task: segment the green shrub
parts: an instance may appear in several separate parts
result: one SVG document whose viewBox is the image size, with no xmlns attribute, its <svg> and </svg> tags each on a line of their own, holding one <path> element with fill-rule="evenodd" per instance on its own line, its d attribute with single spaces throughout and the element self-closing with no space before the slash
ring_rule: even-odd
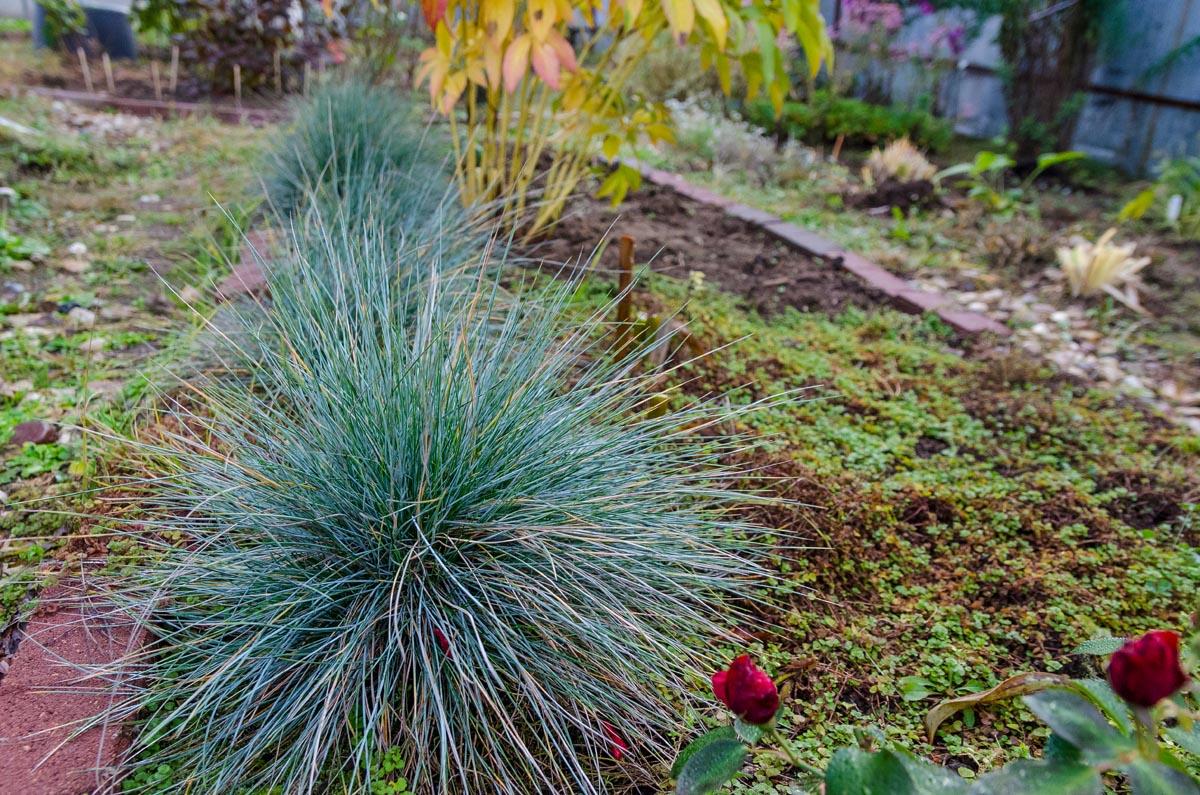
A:
<svg viewBox="0 0 1200 795">
<path fill-rule="evenodd" d="M 498 283 L 484 277 L 473 293 L 444 295 L 439 263 L 448 256 L 435 218 L 426 229 L 398 236 L 367 224 L 362 242 L 344 245 L 318 228 L 293 241 L 294 256 L 269 271 L 272 311 L 245 317 L 264 347 L 252 357 L 254 384 L 216 378 L 195 384 L 206 399 L 195 411 L 178 406 L 169 427 L 197 429 L 154 452 L 171 461 L 131 534 L 192 538 L 186 548 L 160 541 L 154 557 L 110 586 L 118 609 L 146 624 L 158 642 L 129 661 L 142 672 L 107 718 L 149 717 L 131 752 L 138 768 L 185 771 L 169 792 L 366 792 L 378 789 L 385 751 L 404 761 L 405 782 L 414 792 L 602 792 L 615 763 L 605 725 L 616 728 L 641 766 L 666 759 L 680 706 L 674 695 L 703 680 L 726 622 L 744 622 L 742 588 L 766 573 L 753 559 L 766 549 L 764 536 L 729 516 L 733 475 L 717 459 L 741 441 L 683 430 L 722 420 L 710 403 L 651 417 L 645 407 L 656 374 L 638 375 L 603 356 L 600 316 L 569 327 L 559 321 L 576 287 L 565 282 L 500 307 Z M 420 290 L 396 276 L 397 264 L 425 281 Z"/>
<path fill-rule="evenodd" d="M 870 147 L 906 136 L 921 148 L 937 151 L 951 143 L 952 131 L 950 124 L 924 110 L 875 105 L 851 98 L 838 96 L 825 89 L 815 91 L 809 102 L 786 102 L 780 118 L 776 119 L 775 112 L 769 101 L 762 100 L 746 104 L 745 111 L 747 119 L 769 130 L 782 129 L 788 137 L 817 145 L 833 142 L 840 136 L 845 136 L 845 144 L 857 147 Z"/>
</svg>

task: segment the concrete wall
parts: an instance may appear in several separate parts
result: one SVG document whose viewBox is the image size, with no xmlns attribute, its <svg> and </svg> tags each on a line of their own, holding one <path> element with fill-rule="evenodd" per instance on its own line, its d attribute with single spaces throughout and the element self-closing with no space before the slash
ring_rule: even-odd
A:
<svg viewBox="0 0 1200 795">
<path fill-rule="evenodd" d="M 0 0 L 0 17 L 25 18 L 32 18 L 34 5 L 33 0 Z"/>
<path fill-rule="evenodd" d="M 1102 53 L 1091 78 L 1092 87 L 1077 128 L 1074 147 L 1135 174 L 1147 174 L 1162 158 L 1200 154 L 1200 51 L 1181 59 L 1160 73 L 1147 77 L 1147 69 L 1180 45 L 1200 35 L 1200 0 L 1125 0 L 1123 25 L 1117 40 Z M 988 20 L 955 63 L 943 63 L 944 74 L 937 104 L 940 113 L 956 121 L 956 128 L 964 134 L 985 138 L 1003 134 L 1007 123 L 1001 81 L 994 71 L 1003 64 L 995 39 L 999 19 Z M 881 69 L 889 70 L 893 102 L 910 103 L 929 93 L 929 68 L 909 63 L 870 64 L 843 57 L 837 71 L 842 78 L 866 77 Z M 916 19 L 896 37 L 899 44 L 924 40 L 937 21 L 928 17 Z M 822 9 L 830 25 L 835 19 L 839 0 L 822 0 Z"/>
</svg>

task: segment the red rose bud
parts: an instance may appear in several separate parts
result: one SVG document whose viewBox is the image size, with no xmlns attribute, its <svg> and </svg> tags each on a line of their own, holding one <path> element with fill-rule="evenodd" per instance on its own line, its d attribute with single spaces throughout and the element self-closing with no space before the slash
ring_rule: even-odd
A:
<svg viewBox="0 0 1200 795">
<path fill-rule="evenodd" d="M 609 741 L 609 751 L 613 758 L 620 761 L 628 747 L 626 742 L 611 724 L 605 721 L 601 721 L 602 728 Z"/>
<path fill-rule="evenodd" d="M 1180 663 L 1179 649 L 1180 639 L 1176 632 L 1159 630 L 1149 632 L 1136 639 L 1128 642 L 1113 655 L 1108 666 L 1108 677 L 1113 690 L 1123 699 L 1131 704 L 1149 708 L 1178 691 L 1188 681 Z"/>
<path fill-rule="evenodd" d="M 779 709 L 780 703 L 778 691 L 774 683 L 767 674 L 756 666 L 748 655 L 741 655 L 732 662 L 727 670 L 715 673 L 712 677 L 713 694 L 721 701 L 738 717 L 747 723 L 758 725 L 770 723 Z"/>
<path fill-rule="evenodd" d="M 447 657 L 451 657 L 450 644 L 447 637 L 440 628 L 434 627 L 433 633 L 438 646 Z"/>
</svg>

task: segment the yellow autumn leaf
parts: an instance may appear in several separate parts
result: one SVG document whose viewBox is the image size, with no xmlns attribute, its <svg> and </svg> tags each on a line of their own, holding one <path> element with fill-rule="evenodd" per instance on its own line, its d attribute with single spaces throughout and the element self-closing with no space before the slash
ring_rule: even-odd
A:
<svg viewBox="0 0 1200 795">
<path fill-rule="evenodd" d="M 487 83 L 489 87 L 498 87 L 502 80 L 502 52 L 500 44 L 489 40 L 483 46 L 483 67 L 487 77 Z"/>
<path fill-rule="evenodd" d="M 493 42 L 501 42 L 511 30 L 515 12 L 515 0 L 484 0 L 481 9 L 482 24 L 485 35 Z"/>
<path fill-rule="evenodd" d="M 458 71 L 446 77 L 442 98 L 439 104 L 439 108 L 443 114 L 449 114 L 453 109 L 459 98 L 466 87 L 467 83 L 467 75 L 465 71 Z"/>
<path fill-rule="evenodd" d="M 635 25 L 643 7 L 643 0 L 623 0 L 624 14 L 624 22 L 626 29 L 630 29 Z"/>
<path fill-rule="evenodd" d="M 712 31 L 719 50 L 724 50 L 728 31 L 728 21 L 719 0 L 694 0 L 694 6 L 696 11 L 708 24 Z"/>
<path fill-rule="evenodd" d="M 557 10 L 555 0 L 529 0 L 527 10 L 527 28 L 534 41 L 539 43 L 545 41 L 555 22 Z"/>
<path fill-rule="evenodd" d="M 695 20 L 695 8 L 692 0 L 661 0 L 661 4 L 671 32 L 676 39 L 682 42 L 693 31 Z"/>
</svg>

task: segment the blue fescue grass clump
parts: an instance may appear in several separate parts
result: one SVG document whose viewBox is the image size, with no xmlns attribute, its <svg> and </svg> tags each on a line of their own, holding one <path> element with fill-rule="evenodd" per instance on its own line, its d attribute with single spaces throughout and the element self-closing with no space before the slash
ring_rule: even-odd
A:
<svg viewBox="0 0 1200 795">
<path fill-rule="evenodd" d="M 414 192 L 438 202 L 438 196 L 449 189 L 450 180 L 444 147 L 420 122 L 413 105 L 397 92 L 352 77 L 323 84 L 296 106 L 294 121 L 282 139 L 270 151 L 264 164 L 264 186 L 269 207 L 283 219 L 295 218 L 316 202 L 327 209 L 355 201 L 368 193 L 362 190 L 363 180 L 373 184 L 375 200 Z M 391 190 L 384 189 L 380 177 L 392 183 Z"/>
<path fill-rule="evenodd" d="M 720 461 L 742 441 L 709 434 L 724 418 L 709 403 L 662 415 L 645 411 L 655 378 L 607 355 L 598 316 L 565 328 L 561 320 L 575 285 L 559 282 L 526 298 L 502 294 L 494 278 L 444 279 L 442 235 L 410 235 L 390 244 L 338 245 L 335 235 L 306 235 L 270 277 L 273 301 L 252 381 L 213 379 L 188 392 L 204 395 L 199 407 L 174 406 L 171 427 L 184 429 L 149 451 L 171 462 L 151 493 L 145 527 L 164 540 L 144 564 L 111 585 L 116 605 L 146 625 L 156 640 L 113 670 L 122 692 L 108 718 L 146 720 L 130 754 L 138 766 L 183 771 L 171 792 L 369 792 L 385 752 L 405 759 L 405 775 L 415 792 L 603 793 L 621 764 L 645 771 L 667 758 L 686 692 L 714 665 L 712 642 L 740 619 L 746 583 L 762 582 L 763 535 L 731 518 L 727 509 L 746 498 L 727 489 L 738 476 Z M 605 722 L 631 746 L 618 765 Z M 420 289 L 397 275 L 397 260 L 423 279 Z"/>
</svg>

